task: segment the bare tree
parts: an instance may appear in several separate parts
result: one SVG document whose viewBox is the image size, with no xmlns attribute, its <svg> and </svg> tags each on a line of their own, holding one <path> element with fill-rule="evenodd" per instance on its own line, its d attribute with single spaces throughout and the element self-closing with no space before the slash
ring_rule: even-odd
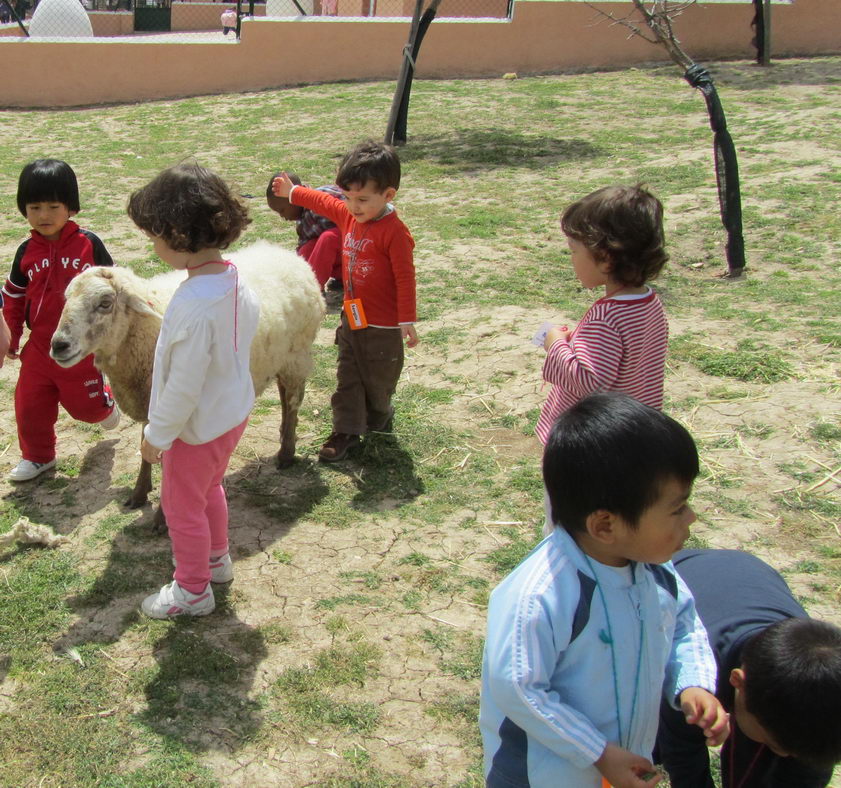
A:
<svg viewBox="0 0 841 788">
<path fill-rule="evenodd" d="M 675 33 L 673 22 L 685 9 L 694 4 L 696 0 L 631 0 L 632 8 L 627 16 L 619 17 L 590 3 L 588 5 L 613 23 L 631 30 L 630 37 L 638 36 L 651 43 L 662 46 L 677 65 L 684 70 L 684 78 L 692 87 L 700 90 L 705 99 L 713 135 L 716 177 L 722 222 L 727 233 L 726 254 L 728 269 L 727 278 L 739 278 L 745 267 L 745 260 L 740 191 L 736 151 L 727 127 L 724 112 L 711 75 L 704 67 L 696 63 L 687 55 Z"/>
<path fill-rule="evenodd" d="M 409 39 L 404 49 L 404 55 L 385 136 L 385 143 L 397 145 L 405 144 L 407 140 L 408 109 L 416 62 L 422 42 L 430 25 L 435 18 L 442 0 L 432 0 L 421 16 L 424 0 L 416 0 L 414 13 L 410 29 Z"/>
</svg>

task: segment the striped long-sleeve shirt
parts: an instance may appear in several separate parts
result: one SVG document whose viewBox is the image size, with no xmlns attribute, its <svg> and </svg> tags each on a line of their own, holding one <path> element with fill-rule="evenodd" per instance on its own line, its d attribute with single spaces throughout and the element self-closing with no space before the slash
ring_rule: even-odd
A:
<svg viewBox="0 0 841 788">
<path fill-rule="evenodd" d="M 665 360 L 668 337 L 668 327 L 662 304 L 656 293 L 649 289 L 646 294 L 603 298 L 593 304 L 573 332 L 569 340 L 559 339 L 549 348 L 543 369 L 543 377 L 552 387 L 539 417 L 536 433 L 544 445 L 554 422 L 560 414 L 589 394 L 602 391 L 622 392 L 652 407 L 662 408 Z"/>
<path fill-rule="evenodd" d="M 716 664 L 691 594 L 671 565 L 633 564 L 616 569 L 586 558 L 566 530 L 558 526 L 492 593 L 488 609 L 488 627 L 483 666 L 480 718 L 488 786 L 514 788 L 599 788 L 602 779 L 594 764 L 610 740 L 643 757 L 650 758 L 656 735 L 661 697 L 674 705 L 677 695 L 688 687 L 701 687 L 713 693 L 716 685 Z"/>
</svg>

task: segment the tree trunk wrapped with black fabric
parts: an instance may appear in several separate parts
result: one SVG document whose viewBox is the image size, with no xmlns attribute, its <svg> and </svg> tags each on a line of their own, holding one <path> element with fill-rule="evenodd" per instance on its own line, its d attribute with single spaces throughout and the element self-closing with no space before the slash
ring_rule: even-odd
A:
<svg viewBox="0 0 841 788">
<path fill-rule="evenodd" d="M 745 267 L 745 253 L 742 226 L 742 217 L 737 156 L 734 144 L 727 127 L 724 112 L 711 76 L 705 68 L 698 64 L 694 64 L 686 70 L 684 77 L 691 87 L 699 89 L 705 98 L 713 136 L 716 177 L 722 222 L 727 233 L 726 256 L 730 276 L 738 276 Z"/>
</svg>

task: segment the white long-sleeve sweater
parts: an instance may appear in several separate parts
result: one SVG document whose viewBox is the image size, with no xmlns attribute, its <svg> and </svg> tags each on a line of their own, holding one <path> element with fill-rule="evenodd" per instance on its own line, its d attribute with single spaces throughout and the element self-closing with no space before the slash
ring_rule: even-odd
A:
<svg viewBox="0 0 841 788">
<path fill-rule="evenodd" d="M 241 423 L 253 407 L 255 394 L 249 367 L 250 350 L 259 319 L 259 302 L 255 295 L 239 278 L 235 269 L 230 266 L 224 273 L 192 276 L 180 284 L 166 310 L 155 352 L 149 418 L 144 434 L 148 442 L 163 450 L 169 449 L 176 438 L 193 445 L 211 441 Z"/>
</svg>

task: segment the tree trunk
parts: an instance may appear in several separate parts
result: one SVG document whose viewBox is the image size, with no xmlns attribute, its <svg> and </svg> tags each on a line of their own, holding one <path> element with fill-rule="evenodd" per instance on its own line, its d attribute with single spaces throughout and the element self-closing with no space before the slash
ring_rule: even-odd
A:
<svg viewBox="0 0 841 788">
<path fill-rule="evenodd" d="M 724 112 L 711 76 L 703 66 L 696 64 L 685 71 L 684 77 L 691 86 L 700 90 L 704 96 L 714 137 L 715 166 L 722 222 L 727 233 L 726 254 L 729 278 L 737 278 L 745 267 L 745 258 L 738 165 L 735 147 L 726 125 Z"/>
</svg>

